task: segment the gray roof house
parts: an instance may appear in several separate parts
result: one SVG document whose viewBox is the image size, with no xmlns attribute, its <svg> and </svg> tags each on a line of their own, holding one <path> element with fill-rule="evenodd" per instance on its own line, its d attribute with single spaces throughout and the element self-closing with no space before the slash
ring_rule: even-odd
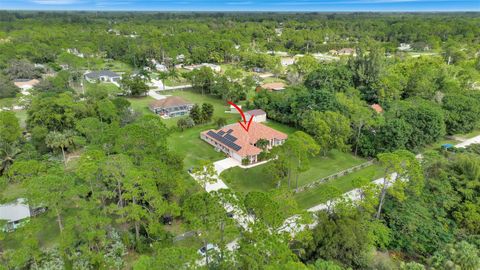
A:
<svg viewBox="0 0 480 270">
<path fill-rule="evenodd" d="M 176 96 L 171 96 L 163 99 L 156 100 L 149 104 L 150 110 L 164 118 L 168 118 L 185 115 L 188 115 L 194 104 L 180 97 Z"/>
<path fill-rule="evenodd" d="M 109 82 L 116 83 L 121 79 L 120 75 L 112 71 L 108 70 L 103 70 L 101 71 L 94 71 L 85 73 L 85 79 L 90 82 Z"/>
<path fill-rule="evenodd" d="M 14 230 L 20 226 L 25 221 L 32 216 L 30 207 L 26 204 L 24 199 L 17 199 L 16 201 L 11 203 L 7 204 L 0 205 L 0 221 L 7 221 L 6 227 L 2 230 L 9 231 Z"/>
</svg>

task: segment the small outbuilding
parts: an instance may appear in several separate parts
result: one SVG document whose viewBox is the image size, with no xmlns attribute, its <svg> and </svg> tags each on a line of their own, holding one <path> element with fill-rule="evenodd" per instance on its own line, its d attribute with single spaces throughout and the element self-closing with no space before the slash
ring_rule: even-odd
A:
<svg viewBox="0 0 480 270">
<path fill-rule="evenodd" d="M 266 112 L 260 109 L 256 109 L 252 110 L 245 112 L 245 117 L 248 122 L 253 115 L 253 121 L 258 123 L 263 122 L 264 122 L 267 120 L 267 116 Z"/>
</svg>

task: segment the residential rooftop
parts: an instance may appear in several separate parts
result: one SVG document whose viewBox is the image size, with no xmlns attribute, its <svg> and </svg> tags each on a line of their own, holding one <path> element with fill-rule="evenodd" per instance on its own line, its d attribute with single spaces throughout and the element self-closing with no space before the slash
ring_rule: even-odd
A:
<svg viewBox="0 0 480 270">
<path fill-rule="evenodd" d="M 238 123 L 228 125 L 218 130 L 210 130 L 202 132 L 202 135 L 210 137 L 218 143 L 232 150 L 242 157 L 258 155 L 263 150 L 254 145 L 261 139 L 265 139 L 269 141 L 276 139 L 277 140 L 286 140 L 288 136 L 286 134 L 269 127 L 260 123 L 255 122 L 251 122 L 248 132 Z"/>
<path fill-rule="evenodd" d="M 180 97 L 176 96 L 171 96 L 166 98 L 154 101 L 149 104 L 149 108 L 153 110 L 156 108 L 164 108 L 180 106 L 185 105 L 191 105 L 192 103 Z"/>
</svg>

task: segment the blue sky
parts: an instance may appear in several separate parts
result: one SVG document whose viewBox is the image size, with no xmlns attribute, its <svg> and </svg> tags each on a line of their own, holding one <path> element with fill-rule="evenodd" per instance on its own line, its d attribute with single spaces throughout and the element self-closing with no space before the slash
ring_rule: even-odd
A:
<svg viewBox="0 0 480 270">
<path fill-rule="evenodd" d="M 31 10 L 128 10 L 151 11 L 480 11 L 480 0 L 439 0 L 435 1 L 427 0 L 296 0 L 292 1 L 282 0 L 0 0 L 0 9 Z"/>
</svg>

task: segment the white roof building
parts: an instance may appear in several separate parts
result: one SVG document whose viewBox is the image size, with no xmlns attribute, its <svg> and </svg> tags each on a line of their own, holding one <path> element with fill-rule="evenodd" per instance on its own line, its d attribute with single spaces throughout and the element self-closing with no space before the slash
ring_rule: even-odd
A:
<svg viewBox="0 0 480 270">
<path fill-rule="evenodd" d="M 26 204 L 24 199 L 20 198 L 13 202 L 8 204 L 0 205 L 0 220 L 4 220 L 8 223 L 6 229 L 9 230 L 16 229 L 21 221 L 30 217 L 31 215 L 30 207 Z"/>
<path fill-rule="evenodd" d="M 281 61 L 282 66 L 286 67 L 290 65 L 293 65 L 295 62 L 295 58 L 291 57 L 283 57 L 282 56 Z"/>
<path fill-rule="evenodd" d="M 196 69 L 199 69 L 203 67 L 208 67 L 214 71 L 215 72 L 220 72 L 221 70 L 221 66 L 209 63 L 204 63 L 196 65 L 183 66 L 183 68 L 188 70 L 192 71 Z"/>
</svg>

